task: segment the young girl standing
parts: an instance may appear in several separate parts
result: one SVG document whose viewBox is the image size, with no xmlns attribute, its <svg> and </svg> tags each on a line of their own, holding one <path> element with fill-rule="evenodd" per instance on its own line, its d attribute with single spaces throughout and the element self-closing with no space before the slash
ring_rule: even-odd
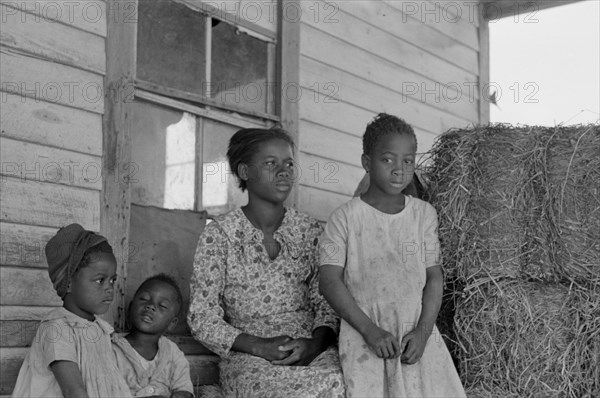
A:
<svg viewBox="0 0 600 398">
<path fill-rule="evenodd" d="M 111 348 L 110 335 L 113 330 L 109 324 L 95 316 L 107 312 L 112 302 L 116 276 L 116 261 L 112 249 L 104 237 L 83 229 L 79 224 L 72 224 L 59 230 L 46 246 L 46 254 L 50 278 L 57 293 L 63 299 L 63 307 L 52 311 L 42 320 L 30 350 L 24 360 L 13 393 L 13 397 L 131 397 L 129 389 L 124 379 L 119 373 Z"/>
<path fill-rule="evenodd" d="M 437 236 L 437 216 L 434 208 L 426 202 L 401 193 L 413 177 L 416 152 L 416 139 L 413 129 L 400 118 L 380 113 L 367 127 L 363 140 L 362 164 L 370 178 L 370 187 L 361 197 L 355 198 L 334 211 L 328 221 L 321 244 L 321 263 L 320 290 L 342 318 L 340 337 L 340 355 L 348 397 L 465 397 L 464 391 L 448 351 L 435 325 L 441 302 L 443 280 L 439 257 L 439 244 Z"/>
</svg>

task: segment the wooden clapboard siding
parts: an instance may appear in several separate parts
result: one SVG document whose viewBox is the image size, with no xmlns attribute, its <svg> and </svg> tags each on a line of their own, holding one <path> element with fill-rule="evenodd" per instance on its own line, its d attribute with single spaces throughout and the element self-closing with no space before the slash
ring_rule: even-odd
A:
<svg viewBox="0 0 600 398">
<path fill-rule="evenodd" d="M 2 91 L 22 96 L 31 101 L 40 101 L 57 103 L 79 109 L 86 110 L 100 114 L 104 113 L 104 92 L 103 77 L 97 74 L 81 70 L 77 68 L 54 63 L 53 61 L 40 59 L 21 54 L 12 49 L 4 47 L 2 49 L 3 55 L 0 59 L 0 66 L 3 74 Z"/>
<path fill-rule="evenodd" d="M 47 146 L 66 149 L 98 156 L 102 155 L 102 140 L 101 115 L 85 111 L 75 111 L 71 108 L 57 104 L 41 101 L 37 101 L 14 94 L 2 92 L 1 97 L 0 117 L 1 135 L 25 141 L 42 144 Z"/>
<path fill-rule="evenodd" d="M 26 181 L 11 177 L 3 177 L 0 183 L 1 191 L 0 195 L 2 206 L 0 213 L 0 220 L 6 222 L 53 227 L 61 227 L 70 223 L 76 222 L 91 230 L 99 231 L 100 195 L 98 191 L 35 181 Z"/>
<path fill-rule="evenodd" d="M 476 50 L 480 49 L 477 32 L 478 22 L 478 13 L 480 13 L 480 9 L 478 5 L 473 10 L 474 2 L 453 2 L 452 7 L 448 7 L 447 3 L 438 1 L 410 1 L 384 0 L 386 4 L 402 12 L 407 16 L 427 25 L 452 38 Z M 453 8 L 455 4 L 459 6 L 461 11 L 457 12 Z M 430 12 L 436 8 L 437 12 Z M 470 10 L 475 13 L 470 15 Z"/>
<path fill-rule="evenodd" d="M 450 36 L 441 32 L 428 24 L 423 24 L 417 16 L 408 15 L 384 2 L 374 2 L 367 0 L 360 1 L 344 1 L 336 3 L 340 10 L 362 20 L 371 26 L 377 28 L 383 24 L 390 34 L 420 49 L 477 75 L 477 41 L 472 39 L 473 48 L 454 36 Z M 476 33 L 471 26 L 468 31 L 476 40 Z"/>
<path fill-rule="evenodd" d="M 425 51 L 406 40 L 390 33 L 387 25 L 392 24 L 396 26 L 402 25 L 394 20 L 384 21 L 377 19 L 370 24 L 346 12 L 340 12 L 336 15 L 338 23 L 324 23 L 308 17 L 302 21 L 308 25 L 326 34 L 330 35 L 371 53 L 375 56 L 383 58 L 403 68 L 428 77 L 434 81 L 442 83 L 457 82 L 471 82 L 476 81 L 476 72 L 472 70 L 477 68 L 476 57 L 473 53 L 472 64 L 468 69 L 464 69 L 441 58 L 432 52 Z M 370 7 L 377 7 L 376 3 Z"/>
<path fill-rule="evenodd" d="M 337 70 L 341 70 L 402 94 L 413 99 L 461 117 L 471 114 L 474 100 L 469 98 L 467 89 L 474 82 L 453 82 L 446 90 L 444 85 L 429 78 L 407 69 L 401 67 L 388 60 L 380 58 L 367 51 L 353 45 L 340 39 L 326 34 L 307 25 L 303 25 L 301 40 L 301 54 L 323 64 L 330 69 L 328 81 L 336 82 Z M 443 95 L 447 89 L 446 96 L 453 101 L 444 100 Z M 425 89 L 440 95 L 427 94 Z M 456 88 L 456 84 L 462 90 L 461 96 Z M 472 90 L 475 92 L 474 97 L 478 98 L 477 90 Z"/>
<path fill-rule="evenodd" d="M 105 38 L 92 33 L 76 29 L 70 29 L 61 24 L 42 18 L 35 24 L 35 30 L 21 20 L 22 12 L 16 11 L 3 14 L 3 28 L 0 34 L 0 43 L 4 46 L 40 58 L 50 59 L 55 62 L 75 67 L 100 74 L 105 74 Z"/>
<path fill-rule="evenodd" d="M 0 154 L 2 161 L 1 175 L 14 177 L 22 181 L 32 180 L 81 187 L 100 191 L 102 187 L 101 164 L 101 157 L 49 147 L 43 145 L 24 142 L 18 140 L 0 137 Z"/>
<path fill-rule="evenodd" d="M 313 93 L 316 95 L 303 95 L 299 102 L 302 110 L 310 115 L 309 121 L 331 128 L 339 130 L 355 136 L 360 139 L 367 124 L 378 111 L 370 111 L 351 104 L 340 101 L 331 101 L 324 95 L 317 93 Z M 422 129 L 417 126 L 413 126 L 418 140 L 423 134 L 439 134 L 444 130 L 441 130 L 437 133 Z M 391 113 L 399 114 L 401 112 L 391 108 L 385 108 L 380 111 L 387 111 Z M 429 149 L 431 147 L 422 145 L 418 148 L 420 153 Z M 410 122 L 409 114 L 405 118 Z M 343 143 L 339 143 L 343 150 Z M 304 141 L 301 135 L 300 142 Z M 344 115 L 342 117 L 335 115 Z"/>
<path fill-rule="evenodd" d="M 391 1 L 383 2 L 357 0 L 338 4 L 321 2 L 304 3 L 300 36 L 300 84 L 302 95 L 299 101 L 300 113 L 299 161 L 303 169 L 314 164 L 326 164 L 331 161 L 339 162 L 339 184 L 327 184 L 314 178 L 314 172 L 300 177 L 299 194 L 299 208 L 325 221 L 333 209 L 350 199 L 363 173 L 359 163 L 362 150 L 361 137 L 368 122 L 380 111 L 399 115 L 414 127 L 418 142 L 418 152 L 422 153 L 430 149 L 436 137 L 446 130 L 478 123 L 480 119 L 480 61 L 478 19 L 478 8 L 456 3 L 458 8 L 426 1 L 412 2 Z M 314 10 L 320 7 L 321 11 L 329 8 L 329 13 L 315 14 Z"/>
<path fill-rule="evenodd" d="M 348 201 L 352 197 L 347 195 L 322 190 L 301 184 L 299 191 L 299 208 L 303 209 L 316 218 L 321 221 L 326 221 L 333 210 Z"/>
<path fill-rule="evenodd" d="M 5 19 L 12 18 L 16 18 L 24 24 L 31 28 L 34 27 L 43 20 L 46 20 L 56 24 L 68 26 L 106 38 L 107 30 L 107 12 L 110 12 L 110 17 L 119 18 L 126 20 L 131 19 L 132 10 L 130 2 L 122 2 L 122 6 L 119 8 L 108 10 L 105 2 L 101 0 L 87 0 L 83 2 L 65 1 L 40 2 L 27 0 L 23 1 L 0 0 L 2 7 L 2 11 Z"/>
<path fill-rule="evenodd" d="M 365 173 L 362 167 L 351 165 L 337 161 L 303 153 L 299 158 L 299 168 L 301 173 L 299 177 L 300 184 L 320 189 L 320 190 L 343 194 L 351 196 Z"/>
<path fill-rule="evenodd" d="M 0 172 L 0 236 L 2 244 L 0 259 L 0 394 L 11 394 L 22 360 L 33 338 L 39 322 L 52 307 L 62 305 L 49 280 L 44 251 L 45 244 L 59 227 L 75 222 L 95 231 L 100 230 L 100 195 L 102 188 L 102 115 L 104 111 L 104 77 L 106 70 L 105 42 L 106 38 L 107 4 L 102 1 L 91 0 L 84 2 L 55 1 L 51 2 L 1 0 L 3 29 L 0 33 L 0 66 L 2 73 L 0 117 L 1 134 L 0 141 L 2 168 Z M 124 2 L 120 10 L 112 9 L 114 18 L 125 18 L 129 2 Z"/>
<path fill-rule="evenodd" d="M 18 266 L 40 268 L 46 269 L 47 265 L 44 248 L 48 240 L 53 236 L 57 229 L 30 225 L 17 224 L 5 222 L 1 224 L 0 233 L 0 239 L 1 243 L 0 252 L 0 265 L 5 266 L 9 265 L 14 266 Z M 2 310 L 4 316 L 4 307 Z"/>
<path fill-rule="evenodd" d="M 325 159 L 329 159 L 360 167 L 362 167 L 360 157 L 362 153 L 362 141 L 360 137 L 327 127 L 315 123 L 307 120 L 301 120 L 299 126 L 302 133 L 299 143 L 299 149 L 302 153 L 307 154 L 315 155 Z"/>
<path fill-rule="evenodd" d="M 42 320 L 48 313 L 59 306 L 10 306 L 8 305 L 0 307 L 0 320 L 6 321 L 7 320 L 37 321 Z"/>
<path fill-rule="evenodd" d="M 0 297 L 0 303 L 3 305 L 20 305 L 35 306 L 62 305 L 62 301 L 58 296 L 51 283 L 46 269 L 20 268 L 5 266 L 0 268 L 0 274 L 1 278 L 0 283 L 1 288 Z"/>
<path fill-rule="evenodd" d="M 325 81 L 328 71 L 328 67 L 310 58 L 303 58 L 301 64 L 302 71 L 301 80 L 303 95 L 314 99 L 316 90 L 325 97 L 324 104 L 340 101 L 355 105 L 372 113 L 384 111 L 401 114 L 413 126 L 436 134 L 455 127 L 463 127 L 469 125 L 473 119 L 478 117 L 476 107 L 471 107 L 469 115 L 458 116 L 423 103 L 410 97 L 406 97 L 399 93 L 354 75 L 341 71 L 336 75 L 335 81 Z M 335 93 L 335 97 L 332 97 L 331 93 Z"/>
</svg>

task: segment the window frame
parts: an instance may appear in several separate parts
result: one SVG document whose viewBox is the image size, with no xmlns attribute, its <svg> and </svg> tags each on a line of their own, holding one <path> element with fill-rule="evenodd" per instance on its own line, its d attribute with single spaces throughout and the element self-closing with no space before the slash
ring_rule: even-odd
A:
<svg viewBox="0 0 600 398">
<path fill-rule="evenodd" d="M 106 0 L 107 10 L 111 13 L 107 19 L 105 94 L 105 111 L 103 117 L 103 151 L 101 207 L 100 212 L 100 232 L 108 238 L 116 254 L 121 281 L 117 282 L 116 290 L 121 292 L 116 298 L 117 303 L 106 317 L 120 330 L 126 325 L 122 310 L 125 306 L 122 281 L 127 277 L 127 265 L 129 253 L 129 233 L 131 198 L 130 188 L 131 144 L 130 134 L 132 110 L 130 104 L 136 97 L 145 100 L 152 98 L 157 104 L 172 107 L 221 122 L 229 123 L 236 122 L 239 127 L 246 127 L 251 120 L 206 103 L 206 107 L 195 106 L 183 101 L 143 88 L 136 79 L 137 18 L 138 0 Z M 240 29 L 275 40 L 275 70 L 270 72 L 275 78 L 274 118 L 264 118 L 258 115 L 250 116 L 263 120 L 265 125 L 270 122 L 277 122 L 290 133 L 296 142 L 298 137 L 299 109 L 298 101 L 289 101 L 281 88 L 294 83 L 299 90 L 300 55 L 299 51 L 300 17 L 293 19 L 284 16 L 283 10 L 301 10 L 299 0 L 282 0 L 277 2 L 277 30 L 276 35 L 251 22 L 238 19 Z M 196 0 L 172 0 L 194 7 L 199 7 L 216 18 L 234 20 L 232 15 Z M 294 188 L 286 204 L 295 208 L 298 200 L 298 191 Z"/>
</svg>

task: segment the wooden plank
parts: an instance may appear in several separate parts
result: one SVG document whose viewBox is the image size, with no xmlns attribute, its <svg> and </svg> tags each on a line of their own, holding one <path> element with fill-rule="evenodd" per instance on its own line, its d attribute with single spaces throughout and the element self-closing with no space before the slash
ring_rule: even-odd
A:
<svg viewBox="0 0 600 398">
<path fill-rule="evenodd" d="M 299 165 L 299 181 L 302 186 L 308 186 L 322 190 L 352 196 L 364 174 L 364 169 L 360 167 L 304 153 L 300 153 L 298 165 Z"/>
<path fill-rule="evenodd" d="M 41 23 L 42 19 L 55 23 L 68 25 L 87 32 L 93 33 L 102 37 L 106 37 L 107 27 L 107 11 L 111 12 L 110 17 L 127 20 L 133 22 L 130 15 L 132 12 L 130 2 L 122 2 L 118 8 L 108 9 L 105 2 L 100 0 L 87 0 L 83 2 L 77 2 L 65 0 L 61 0 L 49 2 L 28 0 L 22 1 L 4 0 L 0 0 L 2 11 L 6 18 L 15 16 L 26 25 L 31 26 Z"/>
<path fill-rule="evenodd" d="M 19 347 L 13 347 L 9 348 L 0 348 L 0 394 L 11 394 L 15 384 L 22 363 L 25 356 L 29 350 L 29 348 Z"/>
<path fill-rule="evenodd" d="M 476 1 L 459 3 L 460 2 L 451 2 L 429 1 L 409 1 L 388 0 L 384 1 L 390 6 L 400 11 L 409 18 L 413 18 L 467 45 L 475 50 L 478 50 L 477 29 L 477 19 L 479 11 L 478 5 Z M 461 11 L 456 13 L 456 6 L 460 7 Z M 407 18 L 405 17 L 400 21 L 404 22 Z"/>
<path fill-rule="evenodd" d="M 332 211 L 346 202 L 351 199 L 351 196 L 325 191 L 309 186 L 300 185 L 299 192 L 299 200 L 298 209 L 309 214 L 310 215 L 321 221 L 327 221 L 328 218 Z"/>
<path fill-rule="evenodd" d="M 304 56 L 302 62 L 301 83 L 304 95 L 310 96 L 310 91 L 316 91 L 326 96 L 324 100 L 330 103 L 338 100 L 346 102 L 377 113 L 384 111 L 397 114 L 405 119 L 414 126 L 436 133 L 440 133 L 452 128 L 461 127 L 478 122 L 477 103 L 476 99 L 470 104 L 467 113 L 463 104 L 454 104 L 448 101 L 442 101 L 446 109 L 458 108 L 450 112 L 436 108 L 438 104 L 434 100 L 430 103 L 422 102 L 412 97 L 407 97 L 402 94 L 359 77 L 339 70 L 334 75 L 331 68 Z M 440 89 L 441 99 L 446 95 L 452 95 Z"/>
<path fill-rule="evenodd" d="M 76 29 L 41 18 L 37 23 L 25 23 L 21 20 L 22 12 L 18 11 L 3 14 L 3 28 L 0 34 L 0 43 L 5 46 L 45 59 L 104 75 L 105 69 L 105 38 L 98 35 Z"/>
<path fill-rule="evenodd" d="M 415 131 L 416 136 L 417 140 L 417 164 L 418 164 L 422 156 L 427 154 L 428 151 L 432 148 L 435 141 L 439 135 L 434 134 L 426 131 Z"/>
<path fill-rule="evenodd" d="M 362 137 L 367 124 L 376 116 L 376 112 L 372 112 L 353 105 L 342 102 L 324 103 L 320 96 L 316 102 L 311 97 L 303 96 L 300 101 L 301 111 L 301 115 L 304 120 L 309 120 L 316 124 L 343 132 L 358 137 Z M 437 136 L 438 133 L 428 131 L 413 125 L 418 142 L 422 136 Z M 398 111 L 392 109 L 389 113 L 404 116 L 402 109 Z M 421 145 L 419 145 L 418 152 L 422 152 Z M 331 115 L 337 115 L 337 117 L 331 117 Z M 407 122 L 411 123 L 407 116 Z"/>
<path fill-rule="evenodd" d="M 101 114 L 104 112 L 104 84 L 102 76 L 75 68 L 43 60 L 17 53 L 10 49 L 4 47 L 0 61 L 3 78 L 1 91 L 20 95 L 37 103 L 41 101 L 56 103 Z"/>
<path fill-rule="evenodd" d="M 37 101 L 17 95 L 1 92 L 0 123 L 2 136 L 10 137 L 99 156 L 102 154 L 102 125 L 101 116 L 95 113 L 84 111 L 76 111 L 68 107 L 47 102 Z"/>
<path fill-rule="evenodd" d="M 427 77 L 442 84 L 470 82 L 476 82 L 476 73 L 468 71 L 440 58 L 436 55 L 418 48 L 413 44 L 397 37 L 384 30 L 375 28 L 350 14 L 340 12 L 338 15 L 339 23 L 316 23 L 312 18 L 307 18 L 302 22 L 315 29 L 369 52 L 372 57 L 380 57 L 408 70 Z M 326 46 L 328 40 L 325 36 L 322 46 Z M 471 69 L 476 68 L 477 64 L 473 62 Z"/>
<path fill-rule="evenodd" d="M 455 4 L 446 3 L 435 0 L 424 0 L 423 3 L 428 3 L 432 6 L 435 6 L 440 10 L 435 13 L 431 13 L 428 15 L 431 20 L 435 21 L 438 19 L 443 19 L 447 22 L 455 23 L 468 24 L 478 27 L 480 10 L 479 4 L 475 1 L 467 2 L 458 2 Z M 430 7 L 424 10 L 424 13 L 434 8 Z"/>
<path fill-rule="evenodd" d="M 479 91 L 482 92 L 478 102 L 479 116 L 479 124 L 488 124 L 490 121 L 490 106 L 489 93 L 485 92 L 489 86 L 490 80 L 490 52 L 489 47 L 490 43 L 489 34 L 489 22 L 480 14 L 479 35 L 480 46 L 479 55 Z"/>
<path fill-rule="evenodd" d="M 5 320 L 38 321 L 44 319 L 47 314 L 58 307 L 38 306 L 0 306 L 0 320 Z"/>
<path fill-rule="evenodd" d="M 362 20 L 373 27 L 385 30 L 396 37 L 413 44 L 421 49 L 431 53 L 472 73 L 477 75 L 477 51 L 456 39 L 445 34 L 418 20 L 407 15 L 383 2 L 363 1 L 344 1 L 336 3 L 340 10 Z"/>
<path fill-rule="evenodd" d="M 24 181 L 10 177 L 3 177 L 0 182 L 0 200 L 2 207 L 0 220 L 7 222 L 53 227 L 60 227 L 75 222 L 80 223 L 84 228 L 97 231 L 100 226 L 100 192 L 84 189 L 34 181 Z"/>
<path fill-rule="evenodd" d="M 302 55 L 325 64 L 333 71 L 329 74 L 334 82 L 336 74 L 338 69 L 403 94 L 407 97 L 426 103 L 443 110 L 460 115 L 465 114 L 476 105 L 477 91 L 477 82 L 456 82 L 447 87 L 424 76 L 398 66 L 386 60 L 375 57 L 371 54 L 357 47 L 333 37 L 329 37 L 307 25 L 303 25 L 302 30 L 301 51 Z M 352 58 L 352 62 L 346 61 Z"/>
<path fill-rule="evenodd" d="M 326 159 L 330 159 L 358 167 L 362 167 L 360 159 L 362 152 L 362 137 L 355 136 L 302 119 L 300 123 L 303 138 L 300 142 L 300 150 L 305 153 L 318 156 Z M 435 140 L 439 136 L 419 129 L 415 131 L 418 144 L 417 153 L 419 160 L 421 156 L 431 149 Z M 339 145 L 342 141 L 345 145 Z"/>
<path fill-rule="evenodd" d="M 215 355 L 214 353 L 205 347 L 191 336 L 173 335 L 166 336 L 171 340 L 187 355 Z"/>
<path fill-rule="evenodd" d="M 0 305 L 22 305 L 43 306 L 54 305 L 58 306 L 62 305 L 62 301 L 55 291 L 49 278 L 48 271 L 44 269 L 32 269 L 8 267 L 0 267 L 0 287 Z"/>
<path fill-rule="evenodd" d="M 102 166 L 100 157 L 45 146 L 2 137 L 0 137 L 0 154 L 2 161 L 1 175 L 14 177 L 22 181 L 30 180 L 76 186 L 100 191 L 102 187 L 102 178 L 101 174 Z"/>
<path fill-rule="evenodd" d="M 185 4 L 195 10 L 199 10 L 204 12 L 219 19 L 242 28 L 242 32 L 247 32 L 251 34 L 255 32 L 259 34 L 259 38 L 263 37 L 271 40 L 275 40 L 277 33 L 279 3 L 271 0 L 221 0 L 217 1 L 209 0 L 174 0 L 177 2 Z M 288 12 L 291 14 L 294 10 L 292 9 Z"/>
<path fill-rule="evenodd" d="M 0 362 L 0 394 L 11 394 L 13 389 L 21 366 L 25 356 L 29 349 L 21 347 L 0 348 L 0 356 L 2 359 Z M 190 371 L 192 383 L 196 386 L 211 384 L 218 384 L 219 376 L 218 364 L 220 360 L 216 355 L 186 355 L 186 358 L 190 364 Z"/>
<path fill-rule="evenodd" d="M 218 356 L 214 355 L 185 355 L 190 365 L 190 370 L 191 380 L 194 386 L 210 384 L 218 384 L 219 374 L 218 364 L 220 360 Z"/>
<path fill-rule="evenodd" d="M 225 111 L 238 112 L 253 116 L 267 120 L 279 121 L 279 116 L 268 114 L 264 112 L 254 111 L 247 110 L 240 106 L 213 99 L 197 93 L 185 91 L 168 87 L 162 86 L 158 84 L 146 81 L 136 80 L 135 84 L 137 89 L 138 88 L 150 93 L 154 93 L 165 97 L 169 97 L 196 103 L 223 109 Z"/>
<path fill-rule="evenodd" d="M 117 259 L 117 272 L 120 276 L 115 286 L 115 302 L 107 315 L 107 320 L 113 323 L 117 330 L 123 330 L 125 325 L 123 314 L 125 309 L 124 286 L 127 277 L 126 260 L 129 253 L 129 231 L 131 198 L 130 191 L 130 181 L 121 174 L 122 166 L 131 164 L 131 141 L 130 134 L 132 111 L 130 103 L 111 96 L 107 98 L 103 122 L 103 189 L 101 197 L 101 208 L 99 212 L 99 225 L 101 234 L 106 237 L 113 248 Z M 105 88 L 111 92 L 121 92 L 134 85 L 136 67 L 135 56 L 137 24 L 129 23 L 125 20 L 108 18 L 106 46 L 107 61 Z M 118 0 L 107 0 L 108 9 L 120 7 L 122 3 Z M 137 0 L 127 2 L 136 11 L 133 17 L 137 22 Z"/>
<path fill-rule="evenodd" d="M 374 117 L 376 113 L 341 101 L 331 102 L 325 102 L 326 99 L 324 95 L 316 94 L 316 100 L 311 96 L 303 94 L 299 102 L 300 108 L 300 114 L 302 118 L 310 120 L 316 123 L 358 136 L 361 136 L 367 123 Z"/>
<path fill-rule="evenodd" d="M 45 246 L 48 241 L 56 232 L 56 228 L 50 228 L 35 226 L 0 222 L 0 241 L 2 242 L 0 248 L 0 265 L 20 266 L 42 268 L 47 269 L 45 253 Z"/>
<path fill-rule="evenodd" d="M 0 320 L 0 347 L 29 347 L 31 344 L 36 334 L 40 321 L 6 321 Z"/>
<path fill-rule="evenodd" d="M 181 111 L 187 112 L 205 118 L 214 120 L 242 128 L 264 128 L 267 124 L 263 122 L 259 122 L 255 119 L 246 118 L 239 114 L 225 112 L 204 108 L 182 101 L 166 97 L 142 90 L 136 88 L 135 93 L 135 97 L 149 102 L 161 105 Z"/>
<path fill-rule="evenodd" d="M 570 4 L 578 2 L 583 0 L 481 0 L 481 15 L 487 20 L 497 20 L 497 19 L 510 17 L 517 18 L 520 14 L 522 18 L 526 18 L 528 14 L 532 19 L 536 13 L 541 10 Z M 481 27 L 481 19 L 479 25 Z"/>
<path fill-rule="evenodd" d="M 277 110 L 280 116 L 282 127 L 288 131 L 297 144 L 301 139 L 299 128 L 300 111 L 298 102 L 296 98 L 300 73 L 300 36 L 301 32 L 300 21 L 301 14 L 294 14 L 294 10 L 301 13 L 300 0 L 283 0 L 279 9 L 278 18 L 281 22 L 277 43 L 277 58 L 276 69 L 278 85 L 277 90 Z M 298 202 L 298 190 L 295 185 L 286 201 L 285 205 L 296 208 Z"/>
<path fill-rule="evenodd" d="M 299 124 L 301 133 L 301 138 L 299 142 L 299 150 L 305 153 L 347 163 L 362 168 L 360 158 L 362 151 L 362 140 L 359 136 L 350 135 L 340 131 L 316 124 L 309 120 L 305 119 L 301 119 Z"/>
</svg>

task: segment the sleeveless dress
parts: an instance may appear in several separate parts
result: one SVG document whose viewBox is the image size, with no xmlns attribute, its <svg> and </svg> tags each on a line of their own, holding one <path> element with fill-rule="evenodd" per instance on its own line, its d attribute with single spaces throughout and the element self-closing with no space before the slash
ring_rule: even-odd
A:
<svg viewBox="0 0 600 398">
<path fill-rule="evenodd" d="M 423 290 L 426 280 L 426 268 L 439 264 L 439 245 L 437 235 L 437 217 L 434 207 L 423 201 L 406 195 L 406 205 L 404 210 L 396 214 L 386 214 L 367 204 L 359 198 L 355 198 L 334 211 L 330 217 L 321 242 L 321 263 L 344 267 L 344 281 L 359 307 L 381 328 L 395 335 L 399 341 L 416 326 L 420 316 Z M 340 358 L 347 388 L 347 397 L 465 397 L 465 393 L 449 353 L 437 328 L 432 333 L 428 340 L 423 356 L 415 365 L 401 364 L 400 359 L 381 359 L 372 352 L 360 334 L 342 319 L 340 334 Z"/>
</svg>

